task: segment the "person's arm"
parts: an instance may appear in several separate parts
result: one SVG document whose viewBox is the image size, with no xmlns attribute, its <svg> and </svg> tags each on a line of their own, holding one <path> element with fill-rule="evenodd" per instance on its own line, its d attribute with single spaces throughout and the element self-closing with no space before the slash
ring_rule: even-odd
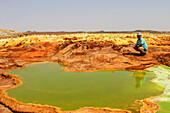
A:
<svg viewBox="0 0 170 113">
<path fill-rule="evenodd" d="M 144 41 L 145 40 L 142 40 L 140 45 L 139 46 L 139 47 L 143 47 Z"/>
<path fill-rule="evenodd" d="M 138 47 L 138 40 L 135 45 L 135 47 Z"/>
<path fill-rule="evenodd" d="M 138 47 L 143 47 L 143 44 L 142 44 Z"/>
</svg>

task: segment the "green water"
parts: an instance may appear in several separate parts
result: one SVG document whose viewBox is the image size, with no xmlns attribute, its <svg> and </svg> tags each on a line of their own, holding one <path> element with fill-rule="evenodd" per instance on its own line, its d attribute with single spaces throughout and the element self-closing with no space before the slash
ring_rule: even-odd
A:
<svg viewBox="0 0 170 113">
<path fill-rule="evenodd" d="M 156 113 L 170 113 L 170 102 L 159 102 L 158 105 L 160 106 L 160 110 Z"/>
<path fill-rule="evenodd" d="M 60 70 L 61 66 L 57 63 L 37 63 L 35 64 L 28 65 L 24 68 L 11 70 L 8 73 L 17 75 L 22 78 L 21 80 L 23 84 L 13 89 L 7 90 L 9 96 L 19 101 L 26 103 L 33 103 L 45 105 L 50 105 L 59 107 L 63 110 L 73 110 L 78 109 L 84 107 L 98 107 L 105 108 L 103 107 L 111 108 L 128 109 L 132 111 L 139 108 L 134 104 L 135 100 L 140 100 L 152 96 L 159 95 L 163 92 L 164 88 L 151 81 L 155 76 L 150 72 L 138 71 L 134 72 L 126 71 L 105 71 L 107 72 L 102 71 L 85 73 L 81 72 L 67 72 Z"/>
</svg>

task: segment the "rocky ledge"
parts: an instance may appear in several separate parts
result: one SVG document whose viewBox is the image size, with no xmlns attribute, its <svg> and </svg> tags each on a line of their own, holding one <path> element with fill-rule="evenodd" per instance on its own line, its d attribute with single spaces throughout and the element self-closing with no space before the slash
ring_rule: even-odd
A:
<svg viewBox="0 0 170 113">
<path fill-rule="evenodd" d="M 112 42 L 99 43 L 93 42 L 82 41 L 78 42 L 67 42 L 62 43 L 61 42 L 55 43 L 46 42 L 42 43 L 32 44 L 28 44 L 22 47 L 8 48 L 0 51 L 0 72 L 2 73 L 9 69 L 15 68 L 18 67 L 22 67 L 26 64 L 36 62 L 42 62 L 46 61 L 53 62 L 59 62 L 67 66 L 61 68 L 67 71 L 80 71 L 87 72 L 101 70 L 142 70 L 151 66 L 156 65 L 164 64 L 165 65 L 170 66 L 170 50 L 169 46 L 162 46 L 150 47 L 145 56 L 140 56 L 138 52 L 133 49 L 133 45 L 116 45 Z"/>
</svg>

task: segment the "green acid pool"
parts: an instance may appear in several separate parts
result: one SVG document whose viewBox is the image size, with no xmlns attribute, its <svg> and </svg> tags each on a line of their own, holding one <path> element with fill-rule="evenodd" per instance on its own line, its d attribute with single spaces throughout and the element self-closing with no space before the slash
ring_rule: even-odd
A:
<svg viewBox="0 0 170 113">
<path fill-rule="evenodd" d="M 21 102 L 55 106 L 62 108 L 62 110 L 73 110 L 85 107 L 115 108 L 132 110 L 136 110 L 138 109 L 134 103 L 136 100 L 140 100 L 149 97 L 159 95 L 163 92 L 164 88 L 151 81 L 155 77 L 153 73 L 149 72 L 139 71 L 134 72 L 126 71 L 106 71 L 90 72 L 86 73 L 82 72 L 67 72 L 60 69 L 62 66 L 57 63 L 36 63 L 34 64 L 28 65 L 24 68 L 18 69 L 14 69 L 8 72 L 8 73 L 17 75 L 22 78 L 21 80 L 23 84 L 13 89 L 7 90 L 8 96 L 12 97 Z"/>
<path fill-rule="evenodd" d="M 160 102 L 156 103 L 160 106 L 160 110 L 156 113 L 170 113 L 170 102 Z"/>
</svg>

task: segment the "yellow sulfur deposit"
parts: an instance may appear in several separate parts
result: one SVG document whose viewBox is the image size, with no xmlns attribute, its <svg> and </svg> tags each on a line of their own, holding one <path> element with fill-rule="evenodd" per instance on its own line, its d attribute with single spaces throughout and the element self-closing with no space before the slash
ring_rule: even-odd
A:
<svg viewBox="0 0 170 113">
<path fill-rule="evenodd" d="M 0 42 L 0 48 L 12 46 L 18 46 L 16 45 L 22 46 L 26 44 L 34 43 L 49 42 L 63 42 L 67 40 L 71 40 L 74 42 L 83 40 L 92 41 L 99 41 L 97 42 L 104 41 L 113 41 L 115 44 L 120 45 L 135 44 L 137 39 L 136 37 L 136 33 L 131 34 L 119 33 L 101 33 L 95 34 L 81 33 L 77 34 L 79 33 L 75 34 L 71 34 L 61 35 L 31 35 L 20 37 L 15 38 L 1 39 Z M 166 34 L 155 34 L 143 33 L 142 36 L 146 41 L 148 45 L 165 45 L 169 44 L 168 40 L 170 40 L 170 35 Z"/>
</svg>

